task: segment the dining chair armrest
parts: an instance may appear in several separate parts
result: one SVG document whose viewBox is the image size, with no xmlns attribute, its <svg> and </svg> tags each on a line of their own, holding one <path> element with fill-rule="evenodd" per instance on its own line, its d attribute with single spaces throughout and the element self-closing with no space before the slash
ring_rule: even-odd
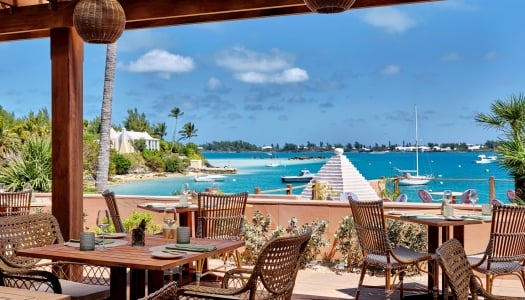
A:
<svg viewBox="0 0 525 300">
<path fill-rule="evenodd" d="M 221 287 L 224 288 L 240 288 L 245 286 L 252 273 L 252 269 L 248 268 L 236 268 L 234 269 L 228 270 L 225 274 L 222 281 Z"/>
<path fill-rule="evenodd" d="M 41 270 L 0 270 L 0 285 L 8 287 L 19 288 L 31 290 L 35 290 L 47 292 L 51 291 L 58 294 L 62 293 L 62 289 L 61 285 L 57 276 L 50 272 Z"/>
</svg>

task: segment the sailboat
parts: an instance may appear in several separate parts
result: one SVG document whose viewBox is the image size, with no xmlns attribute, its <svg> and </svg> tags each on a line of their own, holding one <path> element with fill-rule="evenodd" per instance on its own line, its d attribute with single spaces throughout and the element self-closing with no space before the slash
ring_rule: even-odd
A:
<svg viewBox="0 0 525 300">
<path fill-rule="evenodd" d="M 415 123 L 416 139 L 415 143 L 416 163 L 416 170 L 403 170 L 397 169 L 402 174 L 398 181 L 399 185 L 407 186 L 412 185 L 425 185 L 429 183 L 433 179 L 433 175 L 419 175 L 419 156 L 418 133 L 418 119 L 417 106 L 415 109 Z"/>
</svg>

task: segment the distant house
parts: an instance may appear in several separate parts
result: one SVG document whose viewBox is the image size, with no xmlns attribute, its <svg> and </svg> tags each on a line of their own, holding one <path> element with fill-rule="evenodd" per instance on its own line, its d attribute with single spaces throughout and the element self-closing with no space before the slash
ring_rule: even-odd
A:
<svg viewBox="0 0 525 300">
<path fill-rule="evenodd" d="M 111 143 L 111 147 L 120 153 L 132 153 L 136 152 L 133 145 L 135 140 L 144 140 L 146 145 L 146 149 L 151 150 L 160 150 L 160 140 L 152 137 L 146 132 L 127 131 L 124 127 L 120 133 L 111 128 L 110 135 Z"/>
</svg>

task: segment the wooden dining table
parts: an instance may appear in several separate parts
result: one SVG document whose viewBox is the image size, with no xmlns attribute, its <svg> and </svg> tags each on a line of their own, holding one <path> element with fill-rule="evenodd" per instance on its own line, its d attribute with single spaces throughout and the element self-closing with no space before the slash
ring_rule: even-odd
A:
<svg viewBox="0 0 525 300">
<path fill-rule="evenodd" d="M 485 222 L 490 222 L 490 218 L 480 219 L 470 219 L 466 217 L 464 218 L 458 215 L 454 218 L 448 219 L 441 215 L 433 214 L 413 213 L 397 211 L 395 212 L 385 212 L 385 218 L 406 222 L 409 222 L 417 224 L 426 225 L 428 229 L 427 233 L 428 241 L 427 251 L 430 253 L 434 253 L 440 244 L 452 238 L 456 238 L 464 245 L 465 233 L 465 226 L 472 225 L 481 224 Z M 428 281 L 429 290 L 434 287 L 434 282 L 432 276 L 432 272 L 429 272 Z M 439 285 L 439 280 L 436 281 Z"/>
<path fill-rule="evenodd" d="M 50 245 L 42 247 L 17 250 L 17 254 L 30 257 L 55 260 L 62 260 L 109 267 L 111 271 L 110 276 L 110 289 L 111 299 L 130 299 L 134 300 L 145 296 L 146 277 L 147 275 L 147 292 L 151 293 L 164 286 L 164 271 L 186 264 L 196 262 L 198 267 L 206 258 L 235 250 L 244 246 L 244 241 L 230 240 L 191 239 L 190 244 L 215 246 L 216 250 L 205 252 L 194 252 L 186 251 L 185 255 L 179 258 L 165 259 L 160 259 L 152 257 L 152 250 L 166 244 L 166 240 L 161 237 L 153 236 L 146 236 L 144 247 L 131 247 L 131 238 L 128 234 L 124 239 L 128 240 L 127 245 L 108 247 L 106 251 L 81 251 L 77 248 L 60 244 Z M 127 298 L 127 269 L 131 270 L 129 286 L 131 297 Z"/>
</svg>

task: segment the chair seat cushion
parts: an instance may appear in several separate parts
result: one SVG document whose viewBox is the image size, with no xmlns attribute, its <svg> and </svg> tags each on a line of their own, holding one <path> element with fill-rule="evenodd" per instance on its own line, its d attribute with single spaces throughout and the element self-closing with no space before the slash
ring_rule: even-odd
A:
<svg viewBox="0 0 525 300">
<path fill-rule="evenodd" d="M 97 285 L 85 284 L 67 280 L 59 280 L 62 287 L 62 294 L 70 295 L 72 300 L 91 300 L 108 299 L 110 296 L 110 287 L 103 285 Z"/>
<path fill-rule="evenodd" d="M 414 264 L 422 261 L 434 259 L 432 255 L 428 253 L 420 253 L 405 247 L 397 247 L 393 249 L 394 255 L 404 262 L 403 263 L 396 261 L 391 255 L 390 258 L 391 268 L 396 269 L 402 268 L 406 267 L 406 264 Z M 377 266 L 386 267 L 387 263 L 387 257 L 383 255 L 369 254 L 365 258 L 369 264 Z"/>
<path fill-rule="evenodd" d="M 481 265 L 472 268 L 475 270 L 482 273 L 487 274 L 506 274 L 523 271 L 524 267 L 518 262 L 513 261 L 505 262 L 491 262 L 490 269 L 489 271 L 487 267 L 487 259 Z M 473 255 L 467 257 L 470 265 L 476 265 L 480 262 L 484 255 Z"/>
</svg>

